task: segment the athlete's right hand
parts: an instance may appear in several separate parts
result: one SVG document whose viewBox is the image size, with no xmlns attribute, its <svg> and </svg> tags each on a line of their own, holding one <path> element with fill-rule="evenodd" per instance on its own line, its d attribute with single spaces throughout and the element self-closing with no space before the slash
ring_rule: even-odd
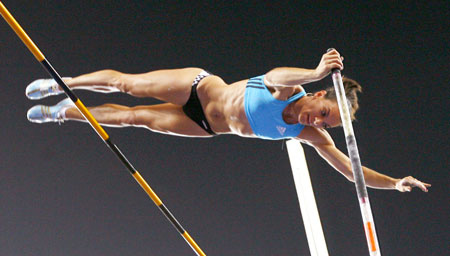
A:
<svg viewBox="0 0 450 256">
<path fill-rule="evenodd" d="M 414 178 L 415 177 L 409 176 L 407 177 L 406 177 L 397 181 L 395 185 L 395 187 L 398 191 L 403 192 L 409 192 L 413 189 L 411 188 L 417 187 L 421 189 L 422 191 L 427 192 L 428 192 L 428 187 L 431 187 L 431 184 L 425 183 Z"/>
<path fill-rule="evenodd" d="M 332 70 L 333 69 L 338 68 L 339 70 L 343 70 L 344 66 L 343 67 L 343 62 L 344 58 L 341 56 L 337 50 L 333 49 L 323 55 L 319 64 L 316 68 L 314 72 L 317 77 L 318 80 L 320 80 L 327 76 Z"/>
</svg>

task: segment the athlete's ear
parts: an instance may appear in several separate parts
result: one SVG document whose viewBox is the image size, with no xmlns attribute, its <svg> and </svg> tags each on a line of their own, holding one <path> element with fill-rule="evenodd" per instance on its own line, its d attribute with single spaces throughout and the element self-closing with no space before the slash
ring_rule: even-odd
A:
<svg viewBox="0 0 450 256">
<path fill-rule="evenodd" d="M 322 90 L 315 92 L 314 95 L 315 98 L 319 98 L 324 96 L 328 93 L 324 90 Z"/>
</svg>

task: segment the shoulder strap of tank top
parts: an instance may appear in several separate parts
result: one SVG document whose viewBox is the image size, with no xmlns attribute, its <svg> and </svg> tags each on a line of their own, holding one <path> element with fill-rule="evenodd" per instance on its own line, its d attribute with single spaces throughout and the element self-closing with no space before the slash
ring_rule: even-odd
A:
<svg viewBox="0 0 450 256">
<path fill-rule="evenodd" d="M 286 101 L 291 102 L 292 102 L 302 97 L 306 94 L 305 91 L 302 91 L 292 96 Z"/>
</svg>

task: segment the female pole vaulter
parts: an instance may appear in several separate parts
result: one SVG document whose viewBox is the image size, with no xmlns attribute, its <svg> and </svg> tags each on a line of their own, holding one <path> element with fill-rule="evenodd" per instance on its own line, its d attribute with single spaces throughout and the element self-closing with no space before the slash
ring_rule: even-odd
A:
<svg viewBox="0 0 450 256">
<path fill-rule="evenodd" d="M 143 127 L 155 132 L 173 135 L 192 137 L 211 137 L 222 134 L 234 134 L 239 136 L 274 140 L 289 138 L 296 138 L 314 147 L 321 157 L 350 181 L 354 181 L 349 158 L 336 147 L 326 129 L 342 125 L 334 87 L 312 93 L 306 93 L 302 86 L 320 80 L 329 75 L 332 69 L 343 69 L 343 58 L 336 49 L 324 54 L 315 69 L 293 68 L 283 67 L 274 69 L 262 76 L 227 84 L 218 76 L 199 68 L 189 68 L 154 71 L 142 74 L 127 74 L 112 70 L 104 70 L 71 78 L 64 78 L 65 82 L 70 89 L 81 89 L 104 93 L 121 92 L 137 97 L 152 97 L 167 103 L 162 104 L 130 107 L 114 104 L 107 104 L 87 108 L 101 125 L 115 127 Z M 61 122 L 69 120 L 86 121 L 82 115 L 68 98 L 53 106 L 36 105 L 27 112 L 28 119 L 33 123 Z M 362 167 L 367 186 L 379 189 L 395 189 L 401 192 L 410 192 L 414 186 L 426 192 L 431 185 L 420 181 L 413 177 L 395 178 L 379 173 L 367 167 Z M 26 95 L 29 99 L 37 100 L 48 96 L 62 94 L 63 91 L 53 79 L 38 79 L 26 87 Z M 352 119 L 359 107 L 357 93 L 361 91 L 361 86 L 353 80 L 344 77 L 343 81 Z"/>
</svg>

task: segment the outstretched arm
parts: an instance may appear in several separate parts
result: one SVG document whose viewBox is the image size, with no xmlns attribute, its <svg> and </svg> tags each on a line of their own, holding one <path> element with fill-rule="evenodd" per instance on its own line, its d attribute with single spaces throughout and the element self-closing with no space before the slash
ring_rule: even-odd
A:
<svg viewBox="0 0 450 256">
<path fill-rule="evenodd" d="M 322 79 L 328 75 L 334 67 L 343 70 L 343 59 L 340 55 L 336 50 L 331 50 L 333 51 L 328 52 L 323 55 L 319 64 L 315 69 L 310 69 L 287 67 L 282 67 L 276 68 L 268 72 L 265 77 L 265 83 L 270 86 L 279 86 L 288 87 L 300 85 L 313 82 L 318 81 Z"/>
<path fill-rule="evenodd" d="M 325 159 L 329 164 L 346 177 L 350 181 L 354 182 L 350 160 L 346 155 L 336 148 L 330 135 L 323 129 L 319 129 L 312 127 L 305 127 L 298 138 L 304 142 L 314 147 L 321 157 Z M 410 176 L 400 179 L 393 178 L 375 171 L 369 168 L 363 166 L 362 168 L 367 186 L 379 189 L 395 189 L 402 192 L 409 192 L 413 187 L 417 187 L 426 192 L 429 190 L 426 188 L 431 186 L 430 184 L 424 183 Z"/>
</svg>

